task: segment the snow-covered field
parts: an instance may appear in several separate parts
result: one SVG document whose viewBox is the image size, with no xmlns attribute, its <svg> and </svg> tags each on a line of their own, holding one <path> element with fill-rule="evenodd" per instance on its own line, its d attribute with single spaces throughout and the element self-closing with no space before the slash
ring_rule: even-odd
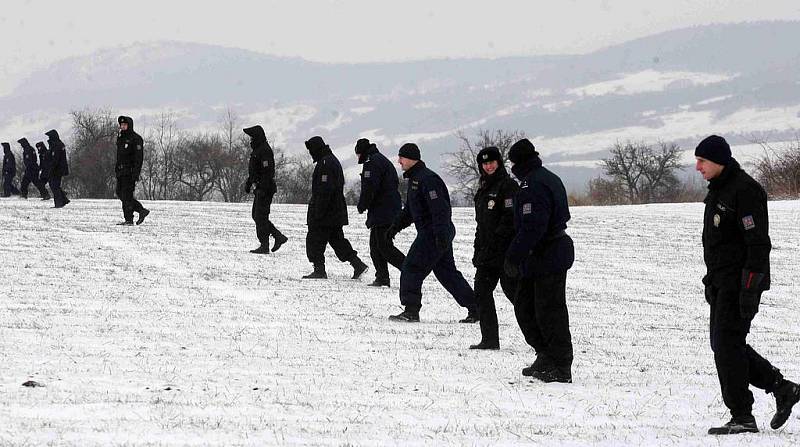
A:
<svg viewBox="0 0 800 447">
<path fill-rule="evenodd" d="M 720 440 L 704 434 L 709 426 L 726 421 L 707 337 L 707 308 L 702 293 L 701 204 L 574 208 L 569 232 L 575 240 L 577 261 L 568 279 L 568 299 L 576 356 L 573 385 L 533 383 L 519 374 L 535 357 L 518 332 L 510 303 L 496 292 L 501 330 L 501 351 L 471 352 L 466 346 L 479 340 L 479 326 L 456 323 L 465 314 L 432 277 L 425 283 L 421 324 L 390 323 L 386 316 L 399 311 L 398 272 L 392 271 L 393 288 L 377 290 L 366 286 L 375 273 L 371 268 L 360 281 L 350 280 L 351 266 L 336 261 L 328 250 L 328 281 L 299 280 L 310 268 L 304 253 L 305 206 L 275 205 L 272 219 L 292 240 L 274 255 L 250 255 L 256 243 L 248 204 L 145 202 L 153 212 L 142 227 L 117 227 L 122 215 L 118 201 L 76 200 L 60 211 L 39 200 L 2 199 L 0 211 L 0 445 L 391 445 L 800 445 L 800 408 L 780 432 L 767 427 L 775 407 L 772 397 L 757 391 L 754 411 L 763 433 Z M 790 378 L 800 379 L 800 253 L 800 202 L 770 202 L 773 287 L 766 295 L 749 341 Z M 471 267 L 472 209 L 457 209 L 456 261 L 470 281 L 475 270 Z M 351 210 L 351 223 L 344 232 L 367 261 L 369 255 L 363 218 Z M 409 228 L 397 238 L 406 250 L 415 232 Z M 41 382 L 45 387 L 21 387 L 26 380 Z"/>
</svg>

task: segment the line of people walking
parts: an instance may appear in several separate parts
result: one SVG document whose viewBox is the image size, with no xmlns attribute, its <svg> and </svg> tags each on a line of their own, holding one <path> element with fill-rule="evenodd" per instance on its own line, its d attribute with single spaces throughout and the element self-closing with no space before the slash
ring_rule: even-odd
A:
<svg viewBox="0 0 800 447">
<path fill-rule="evenodd" d="M 25 137 L 21 138 L 17 141 L 23 150 L 23 164 L 25 169 L 21 183 L 21 189 L 16 187 L 15 178 L 17 174 L 16 159 L 8 142 L 3 142 L 3 166 L 2 170 L 3 180 L 3 197 L 8 197 L 16 195 L 24 199 L 28 198 L 30 183 L 36 187 L 42 200 L 49 200 L 51 196 L 45 187 L 49 185 L 54 201 L 54 208 L 62 208 L 70 202 L 61 187 L 63 177 L 69 175 L 69 168 L 65 146 L 55 129 L 46 132 L 48 147 L 41 141 L 36 143 L 36 151 Z"/>
</svg>

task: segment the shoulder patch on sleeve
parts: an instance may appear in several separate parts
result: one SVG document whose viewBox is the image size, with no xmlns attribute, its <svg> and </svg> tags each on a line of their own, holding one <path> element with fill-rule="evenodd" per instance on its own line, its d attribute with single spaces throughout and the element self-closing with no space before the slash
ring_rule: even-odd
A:
<svg viewBox="0 0 800 447">
<path fill-rule="evenodd" d="M 432 190 L 428 192 L 431 200 L 437 199 L 438 198 L 438 194 L 437 194 L 436 190 Z"/>
<path fill-rule="evenodd" d="M 745 230 L 750 230 L 755 228 L 755 223 L 752 215 L 749 215 L 742 218 L 742 220 L 743 226 Z"/>
<path fill-rule="evenodd" d="M 513 207 L 513 199 L 511 198 L 506 198 L 504 201 L 504 206 L 505 208 L 509 208 Z"/>
<path fill-rule="evenodd" d="M 524 203 L 522 207 L 522 214 L 524 215 L 531 214 L 532 212 L 532 204 L 530 203 Z"/>
<path fill-rule="evenodd" d="M 366 178 L 371 178 L 371 171 L 367 170 L 365 170 L 363 174 L 363 177 Z"/>
<path fill-rule="evenodd" d="M 264 160 L 262 163 L 263 168 L 264 167 L 268 167 L 269 166 L 269 162 L 268 160 Z"/>
<path fill-rule="evenodd" d="M 324 174 L 321 177 L 321 182 L 327 182 L 328 179 L 328 175 Z"/>
</svg>

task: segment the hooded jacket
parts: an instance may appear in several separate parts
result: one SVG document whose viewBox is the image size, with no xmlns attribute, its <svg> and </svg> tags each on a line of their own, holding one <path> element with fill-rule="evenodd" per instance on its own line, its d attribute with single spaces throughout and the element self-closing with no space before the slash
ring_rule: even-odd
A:
<svg viewBox="0 0 800 447">
<path fill-rule="evenodd" d="M 120 130 L 116 143 L 117 149 L 115 169 L 115 174 L 118 179 L 130 179 L 135 182 L 139 179 L 143 162 L 143 140 L 141 136 L 134 131 L 134 123 L 131 117 L 124 116 L 118 116 L 118 123 L 128 123 L 128 129 L 124 131 Z"/>
<path fill-rule="evenodd" d="M 274 153 L 267 140 L 263 129 L 259 124 L 242 130 L 251 138 L 250 145 L 252 150 L 249 159 L 247 185 L 256 185 L 256 191 L 265 193 L 269 195 L 274 195 L 278 189 L 275 180 L 275 170 Z"/>
<path fill-rule="evenodd" d="M 39 176 L 42 181 L 47 181 L 49 173 L 51 163 L 50 162 L 50 155 L 44 143 L 40 141 L 36 143 L 36 146 L 39 158 L 39 170 L 40 168 Z"/>
<path fill-rule="evenodd" d="M 39 166 L 35 149 L 32 147 L 26 138 L 22 138 L 17 141 L 23 149 L 23 160 L 25 168 L 25 174 L 30 178 L 38 177 Z"/>
<path fill-rule="evenodd" d="M 16 174 L 16 162 L 15 157 L 12 151 L 11 151 L 9 143 L 2 143 L 4 155 L 3 158 L 3 163 L 2 172 L 4 177 L 14 177 Z"/>
<path fill-rule="evenodd" d="M 321 137 L 315 136 L 304 143 L 316 165 L 313 172 L 311 197 L 308 205 L 307 218 L 308 227 L 329 227 L 344 226 L 348 224 L 347 206 L 344 195 L 344 177 L 341 164 Z"/>
<path fill-rule="evenodd" d="M 522 276 L 539 277 L 566 272 L 574 264 L 574 248 L 572 240 L 565 232 L 570 216 L 566 191 L 559 177 L 544 167 L 538 153 L 536 151 L 530 158 L 513 166 L 512 171 L 521 182 L 514 204 L 514 217 L 516 233 L 506 253 L 506 258 L 511 262 L 521 267 Z"/>
<path fill-rule="evenodd" d="M 363 165 L 361 175 L 361 190 L 357 207 L 359 213 L 367 212 L 366 227 L 390 225 L 399 213 L 402 205 L 398 187 L 399 183 L 396 169 L 390 161 L 382 154 L 378 150 L 375 144 L 369 144 L 359 155 L 359 163 Z"/>
<path fill-rule="evenodd" d="M 474 197 L 476 227 L 474 247 L 473 265 L 477 267 L 482 266 L 489 266 L 502 269 L 505 253 L 515 234 L 513 201 L 519 188 L 517 184 L 506 171 L 500 152 L 496 147 L 489 147 L 482 150 L 477 154 L 476 161 L 481 176 L 479 180 L 479 187 Z M 482 168 L 482 163 L 488 161 L 498 161 L 498 167 L 492 175 L 487 174 Z"/>
<path fill-rule="evenodd" d="M 47 177 L 49 179 L 56 177 L 69 176 L 69 167 L 64 143 L 61 141 L 57 131 L 53 129 L 45 133 L 48 137 L 49 153 L 50 165 Z"/>
</svg>

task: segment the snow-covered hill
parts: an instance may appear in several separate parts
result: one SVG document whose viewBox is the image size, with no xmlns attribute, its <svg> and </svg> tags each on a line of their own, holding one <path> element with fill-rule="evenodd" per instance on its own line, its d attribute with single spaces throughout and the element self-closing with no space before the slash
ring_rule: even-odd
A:
<svg viewBox="0 0 800 447">
<path fill-rule="evenodd" d="M 292 239 L 277 254 L 250 255 L 256 240 L 247 204 L 150 202 L 151 216 L 139 227 L 115 227 L 121 213 L 118 201 L 76 200 L 60 211 L 43 202 L 3 198 L 0 202 L 0 397 L 0 444 L 5 445 L 512 445 L 719 445 L 720 440 L 704 434 L 708 427 L 726 420 L 707 336 L 707 308 L 702 293 L 701 204 L 574 208 L 569 232 L 576 242 L 577 261 L 568 278 L 568 299 L 576 356 L 572 385 L 545 385 L 524 380 L 519 371 L 534 359 L 516 326 L 510 304 L 497 293 L 502 350 L 486 353 L 466 349 L 480 338 L 478 326 L 456 323 L 465 314 L 432 277 L 425 283 L 421 324 L 390 323 L 385 317 L 399 310 L 396 271 L 392 271 L 393 288 L 376 290 L 367 286 L 372 270 L 360 281 L 350 280 L 351 268 L 328 255 L 329 281 L 305 281 L 298 278 L 311 269 L 304 256 L 305 206 L 275 205 L 273 220 Z M 800 379 L 798 314 L 800 310 L 800 235 L 797 231 L 800 202 L 770 202 L 773 283 L 757 317 L 749 340 L 790 378 Z M 766 424 L 775 408 L 771 396 L 756 392 L 754 412 L 763 433 L 726 440 L 726 445 L 794 446 L 800 442 L 800 413 L 796 411 L 783 431 L 771 431 Z M 456 263 L 471 281 L 474 271 L 470 265 L 473 216 L 470 209 L 456 209 Z M 345 234 L 366 258 L 368 233 L 353 210 Z M 398 236 L 400 246 L 406 250 L 414 233 L 411 228 Z M 26 380 L 41 382 L 44 388 L 21 387 Z"/>
<path fill-rule="evenodd" d="M 354 163 L 351 148 L 358 137 L 369 137 L 391 154 L 404 142 L 417 141 L 430 165 L 438 167 L 441 154 L 455 149 L 454 131 L 474 132 L 478 128 L 522 130 L 532 137 L 548 163 L 553 163 L 571 189 L 582 189 L 606 149 L 617 140 L 638 139 L 675 141 L 689 149 L 710 132 L 724 134 L 735 144 L 746 144 L 756 137 L 776 141 L 794 138 L 800 111 L 800 85 L 795 71 L 800 61 L 800 22 L 767 22 L 708 26 L 666 32 L 585 55 L 451 60 L 363 64 L 324 64 L 289 58 L 279 58 L 240 49 L 176 42 L 141 43 L 60 61 L 22 81 L 12 94 L 0 98 L 0 135 L 11 142 L 24 135 L 34 140 L 51 127 L 67 128 L 69 110 L 86 107 L 109 107 L 135 117 L 144 131 L 162 111 L 171 110 L 180 119 L 179 124 L 188 129 L 213 130 L 225 108 L 231 108 L 247 123 L 262 123 L 280 146 L 291 152 L 302 151 L 304 139 L 321 133 L 341 153 L 345 165 Z"/>
</svg>

